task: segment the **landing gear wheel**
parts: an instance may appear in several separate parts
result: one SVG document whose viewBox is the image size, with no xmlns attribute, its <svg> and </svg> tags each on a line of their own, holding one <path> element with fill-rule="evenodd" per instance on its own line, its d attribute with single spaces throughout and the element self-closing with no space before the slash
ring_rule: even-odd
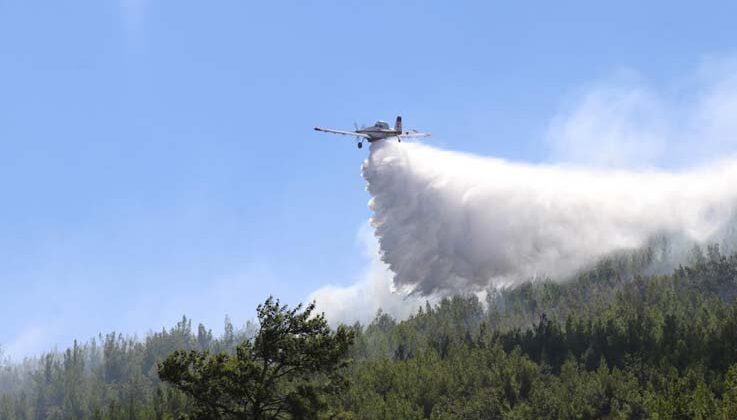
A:
<svg viewBox="0 0 737 420">
<path fill-rule="evenodd" d="M 359 149 L 363 148 L 362 147 L 362 142 L 361 142 L 357 143 L 358 150 Z"/>
<path fill-rule="evenodd" d="M 398 138 L 398 142 L 401 143 L 401 138 Z"/>
</svg>

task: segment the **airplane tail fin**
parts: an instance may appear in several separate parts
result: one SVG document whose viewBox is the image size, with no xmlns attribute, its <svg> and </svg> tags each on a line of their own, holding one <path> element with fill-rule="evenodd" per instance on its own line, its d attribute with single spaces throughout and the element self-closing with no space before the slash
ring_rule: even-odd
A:
<svg viewBox="0 0 737 420">
<path fill-rule="evenodd" d="M 400 132 L 402 132 L 402 118 L 401 116 L 397 116 L 396 119 L 394 130 Z"/>
</svg>

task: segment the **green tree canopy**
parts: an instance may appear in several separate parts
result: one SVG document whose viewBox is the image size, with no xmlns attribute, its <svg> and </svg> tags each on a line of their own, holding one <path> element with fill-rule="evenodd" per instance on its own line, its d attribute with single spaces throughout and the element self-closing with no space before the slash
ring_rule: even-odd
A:
<svg viewBox="0 0 737 420">
<path fill-rule="evenodd" d="M 341 369 L 348 364 L 347 352 L 354 340 L 354 333 L 343 325 L 335 331 L 331 330 L 322 314 L 313 315 L 315 303 L 290 309 L 271 297 L 257 308 L 259 328 L 254 339 L 237 344 L 235 354 L 224 353 L 212 354 L 208 351 L 176 351 L 159 364 L 159 377 L 191 397 L 195 403 L 195 415 L 210 418 L 249 418 L 253 419 L 312 418 L 326 406 L 325 397 L 341 390 L 346 385 Z"/>
</svg>

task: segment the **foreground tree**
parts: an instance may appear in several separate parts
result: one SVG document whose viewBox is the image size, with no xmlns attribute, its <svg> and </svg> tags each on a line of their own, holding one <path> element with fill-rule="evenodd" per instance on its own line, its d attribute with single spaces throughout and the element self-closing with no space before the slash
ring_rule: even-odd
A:
<svg viewBox="0 0 737 420">
<path fill-rule="evenodd" d="M 211 354 L 207 351 L 176 351 L 159 364 L 159 377 L 191 397 L 195 403 L 195 416 L 209 418 L 247 418 L 252 419 L 313 418 L 326 407 L 325 397 L 340 392 L 346 385 L 342 371 L 349 361 L 347 352 L 354 339 L 354 333 L 342 325 L 335 332 L 330 329 L 323 314 L 312 316 L 315 306 L 313 302 L 303 309 L 301 304 L 292 310 L 271 297 L 257 308 L 259 328 L 255 338 L 238 344 L 234 354 L 225 353 Z"/>
</svg>

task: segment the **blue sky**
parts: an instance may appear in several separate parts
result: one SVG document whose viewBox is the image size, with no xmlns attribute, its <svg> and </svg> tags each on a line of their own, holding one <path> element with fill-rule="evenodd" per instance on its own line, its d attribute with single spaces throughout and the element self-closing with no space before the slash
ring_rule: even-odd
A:
<svg viewBox="0 0 737 420">
<path fill-rule="evenodd" d="M 543 140 L 552 120 L 585 86 L 630 70 L 655 89 L 669 91 L 708 58 L 730 56 L 735 52 L 737 6 L 726 2 L 687 8 L 668 2 L 617 2 L 607 6 L 591 2 L 517 3 L 416 1 L 244 2 L 182 2 L 143 0 L 44 2 L 29 0 L 0 0 L 0 343 L 14 358 L 114 330 L 139 334 L 171 324 L 184 313 L 219 330 L 225 313 L 239 323 L 252 318 L 255 306 L 270 293 L 294 304 L 325 284 L 349 285 L 367 263 L 355 234 L 370 215 L 360 165 L 365 156 L 350 140 L 312 132 L 315 125 L 343 128 L 403 114 L 406 126 L 433 131 L 432 143 L 450 149 L 533 162 L 549 159 L 550 153 Z"/>
</svg>

